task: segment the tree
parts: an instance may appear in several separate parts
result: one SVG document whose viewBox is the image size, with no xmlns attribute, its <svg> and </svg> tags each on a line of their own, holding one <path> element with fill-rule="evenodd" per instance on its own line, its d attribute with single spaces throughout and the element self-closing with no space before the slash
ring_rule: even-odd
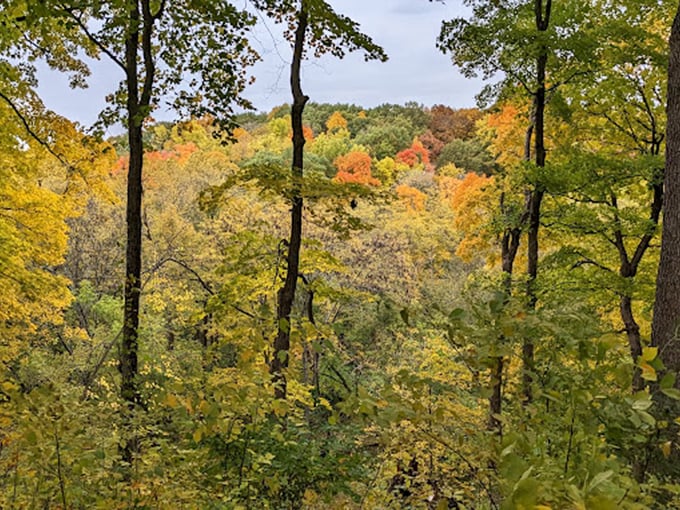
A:
<svg viewBox="0 0 680 510">
<path fill-rule="evenodd" d="M 252 21 L 252 16 L 238 10 L 228 2 L 184 2 L 168 4 L 163 1 L 157 4 L 148 0 L 137 0 L 133 2 L 115 2 L 104 5 L 90 6 L 75 2 L 51 2 L 35 7 L 47 20 L 56 19 L 88 41 L 93 51 L 106 56 L 122 73 L 123 79 L 118 93 L 112 96 L 112 104 L 100 117 L 105 124 L 122 117 L 126 127 L 129 152 L 126 218 L 127 234 L 124 319 L 119 365 L 121 376 L 121 394 L 131 414 L 141 403 L 138 384 L 138 339 L 142 261 L 142 185 L 144 145 L 144 123 L 158 103 L 161 93 L 180 88 L 175 106 L 181 110 L 203 113 L 210 112 L 226 127 L 231 125 L 233 102 L 245 84 L 241 67 L 254 59 L 243 34 Z M 135 437 L 130 437 L 123 449 L 123 460 L 129 464 L 137 447 Z M 186 89 L 181 88 L 186 72 L 194 75 Z"/>
<path fill-rule="evenodd" d="M 302 0 L 294 5 L 276 0 L 258 0 L 255 5 L 279 21 L 287 21 L 289 33 L 292 37 L 293 53 L 290 80 L 293 102 L 291 109 L 291 120 L 293 136 L 293 154 L 291 172 L 291 212 L 290 235 L 286 243 L 286 273 L 283 285 L 278 291 L 277 316 L 277 334 L 274 342 L 270 370 L 274 381 L 276 398 L 286 399 L 287 389 L 285 370 L 288 366 L 291 334 L 291 313 L 299 276 L 300 251 L 302 242 L 303 202 L 301 187 L 303 177 L 304 151 L 305 142 L 302 119 L 305 106 L 309 98 L 302 93 L 300 71 L 305 52 L 309 46 L 314 48 L 316 55 L 328 53 L 338 57 L 343 57 L 346 51 L 364 50 L 367 59 L 386 60 L 386 55 L 380 47 L 374 44 L 370 38 L 359 31 L 357 24 L 345 16 L 337 14 L 325 0 Z M 310 38 L 306 40 L 308 30 Z"/>
<path fill-rule="evenodd" d="M 475 15 L 471 20 L 460 18 L 443 23 L 438 42 L 440 50 L 451 53 L 454 62 L 468 77 L 480 73 L 488 79 L 500 70 L 506 78 L 494 86 L 488 86 L 481 96 L 489 98 L 520 93 L 531 100 L 531 110 L 525 137 L 524 159 L 537 169 L 524 185 L 525 207 L 515 224 L 508 226 L 504 235 L 502 258 L 507 279 L 511 281 L 512 271 L 521 233 L 526 227 L 527 235 L 527 278 L 526 293 L 529 309 L 535 309 L 537 300 L 536 285 L 538 270 L 540 217 L 545 188 L 539 177 L 546 163 L 545 130 L 545 116 L 548 94 L 564 84 L 572 81 L 587 73 L 593 45 L 582 21 L 593 13 L 589 2 L 560 3 L 554 8 L 552 0 L 517 1 L 501 3 L 477 0 L 469 2 Z M 526 339 L 523 346 L 523 392 L 526 403 L 531 402 L 534 364 L 534 340 Z M 494 409 L 491 414 L 499 414 L 499 409 Z M 505 198 L 501 195 L 501 210 Z"/>
<path fill-rule="evenodd" d="M 666 139 L 666 161 L 664 181 L 664 195 L 662 239 L 652 326 L 652 345 L 657 349 L 665 370 L 675 382 L 674 387 L 678 387 L 677 375 L 680 371 L 680 344 L 678 340 L 678 326 L 680 322 L 680 139 L 680 9 L 679 6 L 672 25 L 670 40 L 670 58 L 668 70 L 668 91 Z M 659 397 L 662 417 L 671 421 L 677 417 L 678 404 L 673 399 Z M 677 455 L 677 445 L 673 449 L 672 462 L 667 463 L 669 473 L 677 477 L 678 470 Z M 676 430 L 676 425 L 670 428 Z"/>
<path fill-rule="evenodd" d="M 390 119 L 379 118 L 364 130 L 357 134 L 355 141 L 358 144 L 371 147 L 371 155 L 376 158 L 381 159 L 387 157 L 394 157 L 396 153 L 407 148 L 413 140 L 414 132 L 414 126 L 408 119 L 398 115 L 397 117 Z"/>
<path fill-rule="evenodd" d="M 396 154 L 396 160 L 407 165 L 412 168 L 418 165 L 422 166 L 425 169 L 431 169 L 429 151 L 425 148 L 420 140 L 416 137 L 413 141 L 410 147 Z"/>
<path fill-rule="evenodd" d="M 457 167 L 469 172 L 474 172 L 481 175 L 493 175 L 497 170 L 498 165 L 486 146 L 482 141 L 476 138 L 465 140 L 457 139 L 453 140 L 443 147 L 437 160 L 437 167 L 441 168 L 449 164 L 453 164 Z"/>
<path fill-rule="evenodd" d="M 429 118 L 428 127 L 432 135 L 446 144 L 455 139 L 466 140 L 474 135 L 476 121 L 481 118 L 482 114 L 477 108 L 453 109 L 444 105 L 435 105 L 429 111 Z"/>
<path fill-rule="evenodd" d="M 371 169 L 372 161 L 370 157 L 367 153 L 359 151 L 352 151 L 335 159 L 334 164 L 338 170 L 334 180 L 344 183 L 352 183 L 376 186 L 380 185 L 380 181 L 371 176 Z"/>
<path fill-rule="evenodd" d="M 341 129 L 347 129 L 348 125 L 347 121 L 339 111 L 335 111 L 328 119 L 326 122 L 326 128 L 328 132 L 332 132 Z"/>
</svg>

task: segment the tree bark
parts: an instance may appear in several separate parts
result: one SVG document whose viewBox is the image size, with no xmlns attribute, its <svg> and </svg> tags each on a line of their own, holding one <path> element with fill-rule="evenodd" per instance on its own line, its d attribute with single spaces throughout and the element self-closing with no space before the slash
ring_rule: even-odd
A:
<svg viewBox="0 0 680 510">
<path fill-rule="evenodd" d="M 630 349 L 632 359 L 635 364 L 642 353 L 642 345 L 639 325 L 636 323 L 632 309 L 632 301 L 630 296 L 626 295 L 621 295 L 619 299 L 620 312 Z M 642 378 L 641 370 L 635 365 L 634 370 L 632 384 L 632 388 L 633 392 L 641 391 L 644 387 L 644 382 Z"/>
<path fill-rule="evenodd" d="M 668 83 L 667 125 L 666 138 L 666 164 L 664 180 L 665 190 L 664 216 L 662 230 L 661 254 L 657 280 L 656 296 L 652 328 L 652 344 L 659 348 L 660 356 L 667 370 L 677 371 L 680 367 L 680 343 L 677 339 L 680 322 L 680 7 L 673 23 L 670 39 L 670 57 Z"/>
<path fill-rule="evenodd" d="M 137 385 L 138 363 L 138 336 L 141 283 L 141 255 L 142 229 L 141 210 L 143 154 L 142 128 L 139 109 L 139 73 L 137 64 L 139 41 L 139 32 L 137 28 L 140 17 L 138 2 L 133 2 L 130 13 L 130 27 L 136 27 L 130 30 L 125 43 L 125 53 L 127 96 L 127 121 L 128 141 L 130 150 L 127 189 L 126 221 L 127 231 L 124 319 L 119 365 L 121 376 L 121 396 L 128 406 L 128 412 L 132 413 L 139 400 L 139 393 Z M 122 458 L 128 464 L 132 462 L 134 454 L 137 450 L 137 443 L 133 437 L 128 437 L 122 451 Z"/>
<path fill-rule="evenodd" d="M 299 259 L 302 235 L 302 222 L 303 200 L 301 193 L 301 181 L 303 176 L 304 148 L 305 142 L 302 121 L 302 116 L 308 97 L 304 95 L 301 88 L 300 71 L 308 19 L 307 13 L 302 6 L 298 14 L 298 23 L 295 33 L 293 57 L 290 81 L 293 98 L 291 117 L 293 135 L 292 186 L 291 229 L 288 244 L 286 276 L 282 287 L 278 293 L 277 320 L 278 329 L 275 341 L 270 368 L 274 384 L 276 398 L 286 399 L 287 385 L 285 371 L 289 363 L 291 314 L 299 273 Z"/>
<path fill-rule="evenodd" d="M 665 367 L 666 371 L 677 374 L 680 369 L 680 346 L 678 327 L 680 323 L 680 5 L 672 25 L 670 40 L 670 57 L 668 75 L 667 128 L 666 130 L 666 163 L 664 181 L 664 201 L 661 249 L 652 326 L 652 345 L 659 348 L 659 356 Z M 657 392 L 655 396 L 657 400 L 659 419 L 667 419 L 671 425 L 666 432 L 671 439 L 677 439 L 677 426 L 673 425 L 673 420 L 678 414 L 678 403 Z M 674 443 L 670 459 L 659 469 L 675 477 L 680 475 L 679 452 Z"/>
</svg>

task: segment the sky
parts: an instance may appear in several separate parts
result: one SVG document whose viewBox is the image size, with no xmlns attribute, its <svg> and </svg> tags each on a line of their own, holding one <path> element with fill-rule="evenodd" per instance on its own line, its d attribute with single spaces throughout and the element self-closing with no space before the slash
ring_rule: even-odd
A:
<svg viewBox="0 0 680 510">
<path fill-rule="evenodd" d="M 465 79 L 451 63 L 450 58 L 436 49 L 435 44 L 442 20 L 464 15 L 466 11 L 459 0 L 446 0 L 445 4 L 424 0 L 329 0 L 337 12 L 347 15 L 360 24 L 361 29 L 385 49 L 389 57 L 389 62 L 365 62 L 360 54 L 350 54 L 341 60 L 331 56 L 307 60 L 302 69 L 302 85 L 304 93 L 317 103 L 351 103 L 366 107 L 387 103 L 401 104 L 412 101 L 428 106 L 444 104 L 454 107 L 469 107 L 475 104 L 474 96 L 481 90 L 482 81 Z M 288 85 L 291 51 L 289 43 L 282 38 L 280 29 L 270 21 L 262 19 L 253 33 L 252 44 L 264 59 L 251 70 L 256 80 L 245 92 L 244 96 L 251 101 L 257 110 L 266 112 L 277 106 L 291 101 Z M 113 91 L 120 80 L 120 70 L 104 60 L 91 63 L 92 73 L 87 90 L 70 90 L 64 76 L 51 72 L 41 72 L 40 94 L 49 108 L 85 126 L 91 125 L 104 105 L 104 97 Z M 162 108 L 153 115 L 158 120 L 172 120 L 175 114 Z"/>
</svg>

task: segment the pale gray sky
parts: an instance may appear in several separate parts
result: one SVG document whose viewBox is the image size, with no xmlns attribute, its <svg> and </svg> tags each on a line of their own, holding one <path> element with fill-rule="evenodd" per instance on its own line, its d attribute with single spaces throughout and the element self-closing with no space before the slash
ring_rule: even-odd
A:
<svg viewBox="0 0 680 510">
<path fill-rule="evenodd" d="M 447 0 L 445 4 L 423 0 L 330 0 L 335 9 L 360 23 L 362 30 L 383 46 L 391 59 L 386 63 L 365 62 L 360 54 L 350 54 L 343 61 L 330 56 L 307 61 L 303 67 L 303 90 L 314 102 L 349 103 L 370 107 L 385 103 L 403 103 L 413 101 L 426 105 L 445 104 L 455 107 L 466 107 L 474 105 L 474 97 L 481 89 L 481 81 L 463 78 L 451 64 L 450 59 L 436 50 L 435 43 L 442 20 L 462 15 L 466 12 L 460 0 Z M 89 90 L 70 90 L 63 76 L 53 73 L 42 73 L 40 92 L 47 106 L 65 116 L 86 125 L 91 125 L 104 105 L 104 97 L 114 90 L 120 79 L 119 70 L 104 60 L 93 63 Z M 261 24 L 257 27 L 252 43 L 264 59 L 252 69 L 257 81 L 248 88 L 245 94 L 259 111 L 266 111 L 291 99 L 288 84 L 288 64 L 291 52 L 289 44 L 281 37 L 279 29 L 267 20 L 267 28 Z M 154 115 L 159 119 L 169 119 L 174 117 L 173 113 L 160 111 Z"/>
</svg>

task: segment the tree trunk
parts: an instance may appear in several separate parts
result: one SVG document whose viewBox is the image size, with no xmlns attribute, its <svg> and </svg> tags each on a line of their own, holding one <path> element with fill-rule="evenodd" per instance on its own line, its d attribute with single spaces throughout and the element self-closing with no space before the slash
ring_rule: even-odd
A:
<svg viewBox="0 0 680 510">
<path fill-rule="evenodd" d="M 633 392 L 641 391 L 644 387 L 641 370 L 636 364 L 642 353 L 642 345 L 639 325 L 636 323 L 632 309 L 632 301 L 630 296 L 626 295 L 622 295 L 619 300 L 621 317 L 623 321 L 626 334 L 628 341 L 632 359 L 634 364 L 634 370 L 632 384 L 632 388 Z"/>
<path fill-rule="evenodd" d="M 502 435 L 502 424 L 499 418 L 502 412 L 502 392 L 503 380 L 504 360 L 502 355 L 492 357 L 490 370 L 491 394 L 489 398 L 489 413 L 487 425 L 488 429 L 494 431 L 500 438 Z M 501 242 L 501 255 L 503 278 L 503 289 L 506 296 L 506 302 L 510 299 L 512 291 L 512 276 L 514 263 L 519 247 L 521 232 L 519 227 L 507 228 L 503 234 Z M 504 344 L 505 339 L 502 335 L 498 340 L 500 345 Z M 502 195 L 501 200 L 501 210 L 504 211 L 504 198 Z"/>
<path fill-rule="evenodd" d="M 652 326 L 652 345 L 658 347 L 660 356 L 666 371 L 677 374 L 680 369 L 680 346 L 678 327 L 680 323 L 680 5 L 672 26 L 670 38 L 670 58 L 668 76 L 668 93 L 666 143 L 666 164 L 664 180 L 664 213 L 662 231 L 661 251 Z M 666 431 L 670 439 L 677 438 L 677 426 L 671 424 L 678 413 L 678 406 L 677 402 L 657 393 L 659 419 L 668 419 L 672 430 Z M 677 478 L 680 474 L 680 456 L 674 444 L 670 458 L 660 469 Z"/>
<path fill-rule="evenodd" d="M 528 305 L 531 310 L 535 309 L 537 300 L 535 285 L 538 272 L 539 242 L 540 214 L 544 190 L 541 183 L 537 183 L 528 198 L 527 267 L 527 293 Z M 536 71 L 537 87 L 534 98 L 534 159 L 536 167 L 541 168 L 545 167 L 546 154 L 544 130 L 545 126 L 546 74 L 548 57 L 547 48 L 542 46 L 536 61 Z M 533 400 L 532 388 L 534 367 L 534 343 L 532 338 L 525 338 L 522 347 L 523 372 L 522 379 L 522 389 L 525 405 Z M 552 0 L 547 0 L 544 8 L 542 0 L 535 0 L 535 23 L 538 31 L 545 31 L 549 28 Z"/>
<path fill-rule="evenodd" d="M 132 421 L 131 416 L 139 400 L 139 393 L 137 385 L 138 363 L 138 336 L 141 283 L 141 260 L 142 226 L 141 212 L 143 152 L 142 126 L 140 117 L 139 100 L 138 68 L 137 64 L 139 41 L 139 32 L 137 28 L 132 28 L 125 42 L 125 54 L 127 93 L 127 121 L 128 141 L 130 150 L 127 183 L 127 196 L 126 217 L 127 233 L 124 320 L 119 366 L 121 374 L 121 396 L 128 406 L 128 422 Z M 134 434 L 128 430 L 128 437 L 122 449 L 123 461 L 130 464 L 138 447 Z M 137 2 L 133 2 L 130 13 L 130 27 L 138 27 L 140 14 Z"/>
<path fill-rule="evenodd" d="M 303 94 L 300 81 L 300 70 L 303 53 L 305 34 L 308 22 L 307 12 L 302 7 L 298 16 L 298 23 L 295 33 L 294 48 L 290 82 L 293 98 L 291 117 L 293 136 L 293 158 L 291 172 L 293 182 L 292 187 L 291 230 L 288 245 L 286 278 L 283 286 L 278 293 L 277 320 L 278 330 L 274 345 L 273 357 L 271 361 L 270 371 L 273 377 L 276 398 L 285 399 L 287 391 L 286 377 L 284 372 L 289 363 L 290 335 L 291 323 L 290 319 L 299 273 L 299 259 L 302 235 L 302 222 L 303 200 L 301 193 L 301 181 L 303 176 L 304 150 L 305 141 L 303 131 L 302 116 L 308 97 Z"/>
<path fill-rule="evenodd" d="M 142 181 L 144 146 L 143 141 L 143 122 L 150 104 L 155 73 L 152 38 L 155 19 L 161 15 L 163 3 L 155 15 L 150 14 L 150 0 L 135 1 L 130 3 L 129 20 L 129 31 L 125 43 L 125 64 L 127 103 L 127 127 L 130 152 L 127 186 L 127 198 L 126 215 L 127 233 L 124 320 L 119 365 L 121 376 L 121 397 L 127 402 L 128 412 L 126 417 L 128 428 L 137 405 L 141 403 L 137 379 L 138 373 L 138 337 L 141 285 L 142 215 Z M 122 459 L 129 464 L 139 449 L 138 439 L 130 429 L 129 435 L 122 449 Z M 140 91 L 140 71 L 138 65 L 141 29 L 141 48 L 144 73 Z"/>
<path fill-rule="evenodd" d="M 656 296 L 652 328 L 652 337 L 653 345 L 659 348 L 660 355 L 667 370 L 676 371 L 680 369 L 680 343 L 677 339 L 680 322 L 680 7 L 673 23 L 670 41 L 670 58 L 668 84 L 667 126 L 666 137 L 666 165 L 664 181 L 665 189 L 664 214 L 662 230 L 661 255 L 657 280 Z"/>
</svg>

